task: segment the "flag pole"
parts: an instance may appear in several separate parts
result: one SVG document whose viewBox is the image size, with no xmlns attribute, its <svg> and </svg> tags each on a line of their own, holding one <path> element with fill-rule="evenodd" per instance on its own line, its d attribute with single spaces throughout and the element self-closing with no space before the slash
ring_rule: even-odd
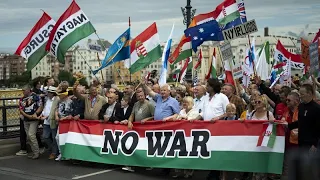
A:
<svg viewBox="0 0 320 180">
<path fill-rule="evenodd" d="M 98 51 L 97 53 L 97 57 L 99 64 L 100 68 L 101 66 L 101 62 Z M 104 78 L 102 70 L 100 71 L 101 75 L 102 81 L 104 81 Z"/>
<path fill-rule="evenodd" d="M 250 35 L 247 35 L 248 39 L 249 47 L 249 53 L 251 50 L 251 46 Z M 256 72 L 254 60 L 253 60 L 252 64 L 253 66 L 254 75 L 255 77 L 257 73 Z M 251 52 L 254 53 L 256 52 Z M 250 57 L 249 56 L 249 58 L 250 58 Z"/>
<path fill-rule="evenodd" d="M 99 83 L 101 83 L 97 77 L 93 72 L 92 68 L 91 67 L 86 60 L 82 55 L 78 49 L 75 50 L 80 54 L 81 57 L 89 68 L 92 74 L 94 74 L 95 77 Z"/>
<path fill-rule="evenodd" d="M 129 28 L 130 28 L 130 31 L 131 31 L 131 19 L 129 15 Z M 132 76 L 131 75 L 130 69 L 129 69 L 129 77 L 130 79 L 129 80 L 130 81 L 130 84 L 132 80 L 131 80 Z M 131 67 L 131 56 L 129 57 L 129 68 Z M 130 48 L 131 48 L 131 44 L 130 44 Z M 130 43 L 132 42 L 130 41 Z M 130 32 L 131 33 L 131 32 Z M 130 38 L 130 37 L 129 38 Z"/>
</svg>

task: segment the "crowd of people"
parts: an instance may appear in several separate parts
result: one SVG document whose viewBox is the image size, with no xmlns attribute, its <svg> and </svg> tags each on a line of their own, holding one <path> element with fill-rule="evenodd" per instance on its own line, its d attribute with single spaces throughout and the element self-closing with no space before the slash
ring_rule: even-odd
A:
<svg viewBox="0 0 320 180">
<path fill-rule="evenodd" d="M 26 155 L 32 159 L 38 159 L 46 150 L 49 154 L 49 160 L 61 161 L 61 152 L 59 148 L 59 121 L 67 120 L 99 120 L 103 123 L 112 123 L 125 125 L 134 130 L 134 122 L 144 123 L 148 121 L 167 121 L 184 120 L 191 121 L 200 120 L 214 122 L 218 120 L 267 120 L 273 123 L 278 119 L 283 124 L 287 124 L 286 145 L 286 152 L 296 148 L 304 148 L 315 153 L 319 147 L 320 131 L 320 122 L 317 118 L 320 114 L 320 94 L 318 90 L 320 83 L 314 78 L 305 82 L 292 83 L 291 87 L 278 84 L 270 88 L 270 83 L 262 81 L 258 76 L 254 78 L 248 88 L 244 87 L 237 81 L 233 84 L 224 83 L 217 79 L 211 78 L 205 82 L 192 85 L 187 83 L 176 86 L 167 84 L 160 86 L 156 80 L 143 80 L 137 85 L 126 85 L 122 93 L 115 85 L 105 87 L 95 81 L 87 88 L 76 82 L 72 90 L 68 90 L 69 82 L 63 81 L 56 88 L 54 79 L 49 77 L 43 84 L 39 81 L 34 82 L 33 86 L 27 85 L 23 87 L 23 96 L 20 100 L 20 113 L 21 149 L 16 155 Z M 244 179 L 263 180 L 280 178 L 276 175 L 269 174 L 244 172 L 237 175 L 236 179 Z M 172 170 L 172 176 L 190 178 L 193 174 L 193 170 Z M 226 177 L 229 173 L 212 170 L 209 174 L 207 179 L 215 180 Z M 27 139 L 30 141 L 31 151 L 28 156 L 26 145 Z M 39 126 L 43 126 L 43 133 L 41 138 L 37 133 Z M 123 170 L 134 172 L 134 167 L 123 167 Z M 287 174 L 287 166 L 285 161 L 283 175 Z M 169 174 L 171 169 L 164 169 L 164 174 Z"/>
</svg>

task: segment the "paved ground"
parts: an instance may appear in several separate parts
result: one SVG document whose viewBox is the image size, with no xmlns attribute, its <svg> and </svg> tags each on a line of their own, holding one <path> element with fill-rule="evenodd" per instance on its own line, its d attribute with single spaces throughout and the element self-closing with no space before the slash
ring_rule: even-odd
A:
<svg viewBox="0 0 320 180">
<path fill-rule="evenodd" d="M 47 156 L 43 156 L 37 160 L 31 160 L 26 157 L 9 156 L 5 157 L 0 157 L 0 179 L 3 180 L 68 180 L 72 179 L 91 180 L 106 180 L 104 179 L 113 180 L 160 180 L 171 179 L 171 176 L 165 176 L 161 175 L 161 171 L 157 170 L 147 171 L 143 169 L 137 170 L 137 172 L 133 173 L 126 172 L 122 171 L 120 167 L 110 165 L 89 163 L 74 164 L 68 161 L 60 162 L 51 161 L 46 159 Z M 202 171 L 197 171 L 192 179 L 193 180 L 204 180 L 208 172 Z"/>
</svg>

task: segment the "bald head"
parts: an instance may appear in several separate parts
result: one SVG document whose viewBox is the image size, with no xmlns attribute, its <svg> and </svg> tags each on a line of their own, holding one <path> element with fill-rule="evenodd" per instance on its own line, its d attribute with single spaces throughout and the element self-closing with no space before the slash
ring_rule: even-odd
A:
<svg viewBox="0 0 320 180">
<path fill-rule="evenodd" d="M 116 103 L 117 95 L 114 93 L 109 93 L 107 97 L 108 99 L 108 104 L 110 104 L 110 105 L 114 103 L 115 101 Z"/>
<path fill-rule="evenodd" d="M 170 89 L 171 89 L 169 85 L 167 84 L 165 84 L 161 86 L 160 89 L 160 93 L 163 99 L 164 98 L 168 98 L 170 95 Z"/>
</svg>

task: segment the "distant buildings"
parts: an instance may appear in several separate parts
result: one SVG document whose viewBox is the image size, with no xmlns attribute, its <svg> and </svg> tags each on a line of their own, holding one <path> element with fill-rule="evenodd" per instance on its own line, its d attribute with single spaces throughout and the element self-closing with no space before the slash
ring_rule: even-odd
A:
<svg viewBox="0 0 320 180">
<path fill-rule="evenodd" d="M 22 75 L 23 72 L 25 72 L 26 64 L 25 59 L 21 57 L 16 55 L 4 54 L 0 54 L 0 80 L 6 80 L 10 79 L 13 76 Z"/>
</svg>

